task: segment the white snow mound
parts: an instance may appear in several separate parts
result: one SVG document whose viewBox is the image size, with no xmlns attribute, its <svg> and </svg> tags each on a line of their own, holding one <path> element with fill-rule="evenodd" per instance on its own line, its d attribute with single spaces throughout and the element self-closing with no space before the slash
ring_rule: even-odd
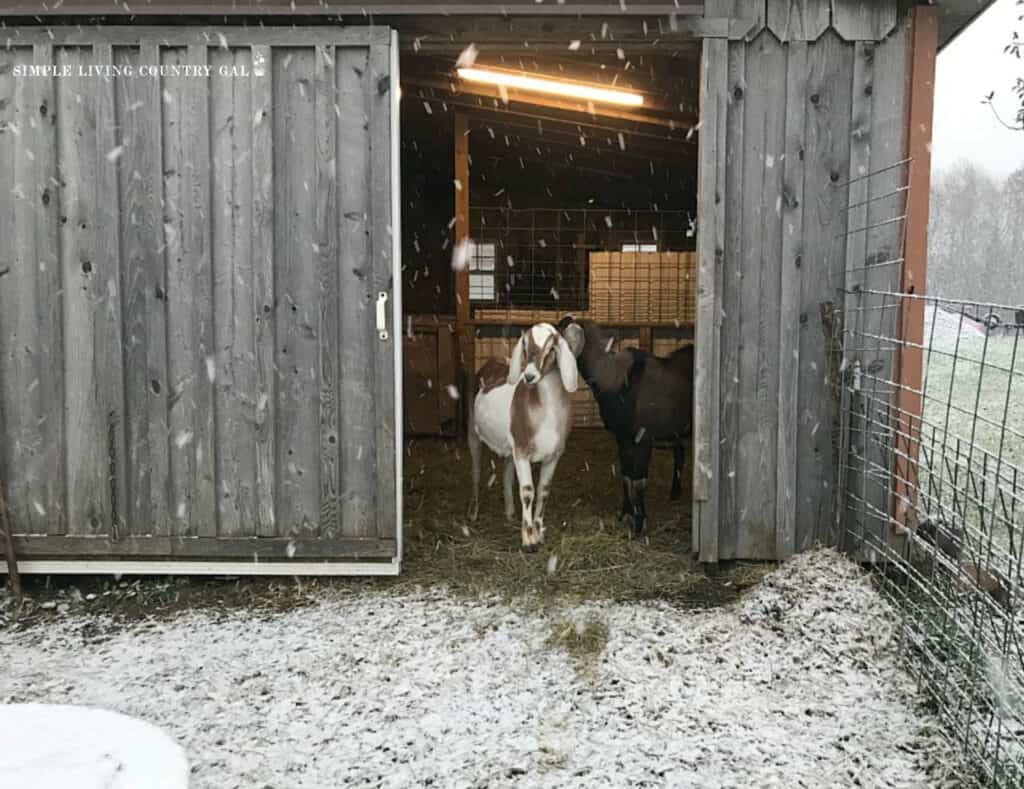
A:
<svg viewBox="0 0 1024 789">
<path fill-rule="evenodd" d="M 165 733 L 151 724 L 106 710 L 67 705 L 31 704 L 0 704 L 0 789 L 154 789 L 188 789 L 188 764 L 183 750 Z"/>
</svg>

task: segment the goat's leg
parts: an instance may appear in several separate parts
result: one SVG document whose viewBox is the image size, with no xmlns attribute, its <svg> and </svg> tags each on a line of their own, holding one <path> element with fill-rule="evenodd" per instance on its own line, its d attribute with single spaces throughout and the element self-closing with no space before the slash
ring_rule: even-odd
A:
<svg viewBox="0 0 1024 789">
<path fill-rule="evenodd" d="M 645 438 L 635 445 L 632 455 L 632 478 L 630 482 L 630 498 L 633 510 L 633 536 L 640 536 L 644 531 L 647 521 L 644 495 L 647 482 L 649 464 L 653 447 L 651 440 Z"/>
<path fill-rule="evenodd" d="M 528 455 L 518 455 L 514 452 L 513 457 L 519 488 L 522 511 L 521 531 L 522 547 L 528 551 L 535 551 L 539 546 L 540 540 L 534 525 L 532 515 L 533 511 L 534 491 L 531 463 Z"/>
<path fill-rule="evenodd" d="M 682 476 L 685 463 L 685 452 L 684 447 L 681 441 L 677 441 L 673 447 L 674 456 L 672 484 L 670 494 L 670 501 L 676 501 L 681 497 L 682 491 Z"/>
<path fill-rule="evenodd" d="M 543 544 L 544 534 L 544 513 L 546 500 L 549 494 L 551 481 L 562 453 L 557 453 L 542 463 L 539 475 L 536 503 L 534 507 L 533 520 L 535 530 L 539 535 L 539 542 Z"/>
<path fill-rule="evenodd" d="M 514 492 L 516 476 L 516 471 L 513 459 L 510 455 L 505 461 L 503 476 L 503 484 L 505 513 L 506 521 L 510 523 L 514 521 L 515 512 L 514 499 Z"/>
<path fill-rule="evenodd" d="M 618 440 L 620 464 L 620 473 L 623 485 L 623 499 L 620 517 L 620 522 L 628 529 L 632 530 L 633 525 L 632 520 L 631 486 L 632 468 L 632 446 L 629 440 Z"/>
<path fill-rule="evenodd" d="M 470 522 L 475 522 L 478 516 L 479 504 L 479 491 L 481 468 L 482 442 L 475 429 L 472 415 L 469 422 L 468 441 L 472 464 L 472 486 L 471 499 L 467 515 Z"/>
</svg>

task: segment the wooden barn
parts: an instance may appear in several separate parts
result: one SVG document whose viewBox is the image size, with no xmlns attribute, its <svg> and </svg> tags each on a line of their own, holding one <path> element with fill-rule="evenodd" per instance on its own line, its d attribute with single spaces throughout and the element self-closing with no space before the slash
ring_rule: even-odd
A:
<svg viewBox="0 0 1024 789">
<path fill-rule="evenodd" d="M 0 0 L 0 465 L 20 566 L 25 572 L 111 572 L 396 574 L 401 565 L 403 449 L 407 436 L 460 437 L 479 366 L 535 322 L 586 315 L 613 332 L 617 342 L 663 354 L 691 342 L 696 352 L 691 533 L 700 560 L 779 559 L 831 538 L 842 443 L 837 428 L 835 325 L 850 291 L 870 303 L 873 283 L 924 289 L 931 109 L 936 52 L 987 4 L 968 0 L 919 5 L 901 0 L 761 0 L 757 2 L 422 2 L 67 0 L 44 9 L 30 0 Z M 574 398 L 574 423 L 580 431 L 600 425 L 592 397 L 582 390 Z M 879 361 L 904 382 L 920 379 L 920 353 Z M 904 337 L 920 336 L 923 317 L 908 309 L 901 318 Z"/>
</svg>

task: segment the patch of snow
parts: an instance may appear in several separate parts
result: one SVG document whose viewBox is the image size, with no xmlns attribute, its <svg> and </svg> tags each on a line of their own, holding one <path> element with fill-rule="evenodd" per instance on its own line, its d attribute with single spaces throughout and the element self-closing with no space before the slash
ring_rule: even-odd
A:
<svg viewBox="0 0 1024 789">
<path fill-rule="evenodd" d="M 189 767 L 183 751 L 168 735 L 153 725 L 105 710 L 57 704 L 30 704 L 0 704 L 0 789 L 62 789 L 69 786 L 78 789 L 186 789 L 189 785 Z"/>
<path fill-rule="evenodd" d="M 983 337 L 986 332 L 982 324 L 965 315 L 961 316 L 960 311 L 954 312 L 948 311 L 933 304 L 925 304 L 923 343 L 926 347 L 930 345 L 939 348 L 944 348 L 955 345 L 958 335 L 963 338 Z"/>
<path fill-rule="evenodd" d="M 122 625 L 98 616 L 68 616 L 24 630 L 0 633 L 0 654 L 8 655 L 0 680 L 0 700 L 60 700 L 111 708 L 155 722 L 182 743 L 193 766 L 192 786 L 519 787 L 713 787 L 938 786 L 932 771 L 949 753 L 903 666 L 892 612 L 859 569 L 832 551 L 819 551 L 788 561 L 733 607 L 693 612 L 669 605 L 590 602 L 539 613 L 488 598 L 468 599 L 440 591 L 346 594 L 323 590 L 311 593 L 311 606 L 281 613 L 187 612 L 172 620 Z M 547 641 L 553 622 L 599 620 L 609 627 L 608 647 L 592 666 L 584 669 Z"/>
</svg>

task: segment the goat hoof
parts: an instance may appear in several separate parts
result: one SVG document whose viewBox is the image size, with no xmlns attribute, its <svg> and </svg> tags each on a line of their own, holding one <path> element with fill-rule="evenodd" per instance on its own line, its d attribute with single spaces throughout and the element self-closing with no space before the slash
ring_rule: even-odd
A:
<svg viewBox="0 0 1024 789">
<path fill-rule="evenodd" d="M 472 502 L 469 507 L 467 514 L 468 519 L 472 522 L 476 522 L 478 515 L 478 511 L 479 507 L 478 502 Z"/>
<path fill-rule="evenodd" d="M 620 519 L 620 525 L 626 529 L 631 535 L 635 529 L 635 520 L 633 515 L 629 514 L 623 514 Z"/>
<path fill-rule="evenodd" d="M 533 543 L 529 544 L 523 543 L 523 550 L 528 553 L 534 553 L 538 552 L 541 546 L 541 543 Z"/>
<path fill-rule="evenodd" d="M 681 490 L 673 489 L 670 493 L 670 501 L 678 501 L 681 497 Z"/>
</svg>

